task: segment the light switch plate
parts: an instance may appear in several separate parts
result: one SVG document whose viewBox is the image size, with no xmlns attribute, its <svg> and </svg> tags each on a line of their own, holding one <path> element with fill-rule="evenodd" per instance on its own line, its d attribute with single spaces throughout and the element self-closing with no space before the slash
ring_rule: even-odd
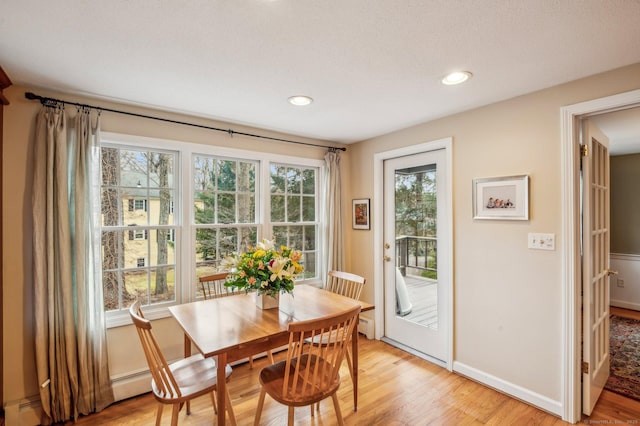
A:
<svg viewBox="0 0 640 426">
<path fill-rule="evenodd" d="M 555 251 L 555 234 L 549 233 L 528 233 L 528 249 L 548 250 Z"/>
</svg>

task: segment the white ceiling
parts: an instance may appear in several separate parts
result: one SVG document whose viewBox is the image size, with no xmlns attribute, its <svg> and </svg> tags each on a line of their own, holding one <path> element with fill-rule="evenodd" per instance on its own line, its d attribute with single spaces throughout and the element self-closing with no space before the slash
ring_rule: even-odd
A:
<svg viewBox="0 0 640 426">
<path fill-rule="evenodd" d="M 13 82 L 175 111 L 330 141 L 348 143 L 363 140 L 409 126 L 640 61 L 640 0 L 631 0 L 281 0 L 119 0 L 99 1 L 77 0 L 0 0 L 0 63 Z M 475 76 L 462 86 L 446 87 L 438 82 L 445 73 L 455 70 L 470 70 Z M 297 94 L 311 95 L 316 101 L 304 109 L 287 104 L 287 97 Z"/>
</svg>

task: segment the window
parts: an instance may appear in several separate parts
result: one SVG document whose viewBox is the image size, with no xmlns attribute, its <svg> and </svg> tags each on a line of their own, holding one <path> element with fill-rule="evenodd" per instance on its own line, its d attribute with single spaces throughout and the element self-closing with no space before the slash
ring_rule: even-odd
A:
<svg viewBox="0 0 640 426">
<path fill-rule="evenodd" d="M 105 311 L 117 311 L 125 309 L 135 299 L 143 300 L 144 306 L 176 301 L 175 286 L 176 256 L 175 243 L 168 240 L 168 232 L 175 231 L 177 225 L 170 211 L 170 203 L 175 197 L 176 192 L 177 152 L 129 148 L 104 144 L 101 148 L 101 191 L 102 238 L 101 245 Z"/>
<path fill-rule="evenodd" d="M 168 315 L 167 306 L 192 300 L 197 297 L 197 277 L 216 271 L 226 256 L 255 244 L 264 237 L 302 251 L 305 271 L 298 279 L 319 283 L 320 242 L 319 193 L 324 161 L 273 155 L 184 143 L 104 133 L 101 147 L 102 237 L 100 251 L 102 255 L 104 305 L 109 326 L 126 324 L 130 320 L 126 309 L 134 299 L 142 300 L 151 319 Z"/>
<path fill-rule="evenodd" d="M 302 263 L 305 268 L 303 275 L 306 278 L 312 278 L 317 276 L 317 263 L 319 248 L 317 238 L 319 226 L 317 202 L 318 198 L 317 179 L 318 169 L 281 164 L 272 164 L 270 168 L 270 215 L 273 237 L 276 243 L 286 245 L 302 251 L 303 255 Z"/>
<path fill-rule="evenodd" d="M 258 232 L 257 195 L 257 184 L 258 162 L 201 155 L 195 155 L 193 159 L 194 190 L 192 199 L 193 203 L 193 221 L 196 235 L 194 250 L 196 276 L 204 275 L 214 272 L 224 258 L 234 252 L 244 250 L 247 246 L 256 244 Z"/>
</svg>

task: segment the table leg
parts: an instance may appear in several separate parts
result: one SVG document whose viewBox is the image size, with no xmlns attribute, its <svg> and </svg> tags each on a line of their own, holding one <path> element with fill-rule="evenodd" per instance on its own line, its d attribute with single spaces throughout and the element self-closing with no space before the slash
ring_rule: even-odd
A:
<svg viewBox="0 0 640 426">
<path fill-rule="evenodd" d="M 226 400 L 225 395 L 227 391 L 226 388 L 226 380 L 225 373 L 227 361 L 227 353 L 222 353 L 217 356 L 217 397 L 218 413 L 217 426 L 225 426 L 226 416 L 225 418 L 226 410 Z"/>
<path fill-rule="evenodd" d="M 352 377 L 353 383 L 354 411 L 357 411 L 358 393 L 358 333 L 357 324 L 359 324 L 359 315 L 356 319 L 356 325 L 353 329 L 352 344 L 352 361 L 353 375 Z"/>
<path fill-rule="evenodd" d="M 191 341 L 185 333 L 184 338 L 184 358 L 187 358 L 191 356 Z M 189 399 L 186 403 L 186 410 L 187 414 L 190 414 L 190 401 Z"/>
</svg>

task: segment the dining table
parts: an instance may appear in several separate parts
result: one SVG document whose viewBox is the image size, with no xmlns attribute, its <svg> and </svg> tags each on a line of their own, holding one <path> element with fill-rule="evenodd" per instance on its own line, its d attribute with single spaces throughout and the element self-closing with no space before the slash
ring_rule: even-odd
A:
<svg viewBox="0 0 640 426">
<path fill-rule="evenodd" d="M 225 378 L 225 365 L 268 350 L 286 346 L 289 342 L 288 323 L 316 319 L 337 314 L 357 305 L 361 305 L 361 312 L 373 309 L 374 305 L 337 294 L 312 285 L 301 284 L 295 286 L 293 292 L 280 294 L 278 308 L 262 309 L 256 306 L 256 292 L 242 292 L 229 296 L 170 306 L 169 310 L 184 332 L 184 356 L 189 357 L 194 346 L 204 357 L 217 357 L 217 370 L 218 378 Z M 357 411 L 358 393 L 358 330 L 355 326 L 352 340 L 353 386 L 354 411 Z M 224 380 L 218 380 L 217 389 L 218 425 L 225 425 L 225 394 L 227 385 Z"/>
</svg>

